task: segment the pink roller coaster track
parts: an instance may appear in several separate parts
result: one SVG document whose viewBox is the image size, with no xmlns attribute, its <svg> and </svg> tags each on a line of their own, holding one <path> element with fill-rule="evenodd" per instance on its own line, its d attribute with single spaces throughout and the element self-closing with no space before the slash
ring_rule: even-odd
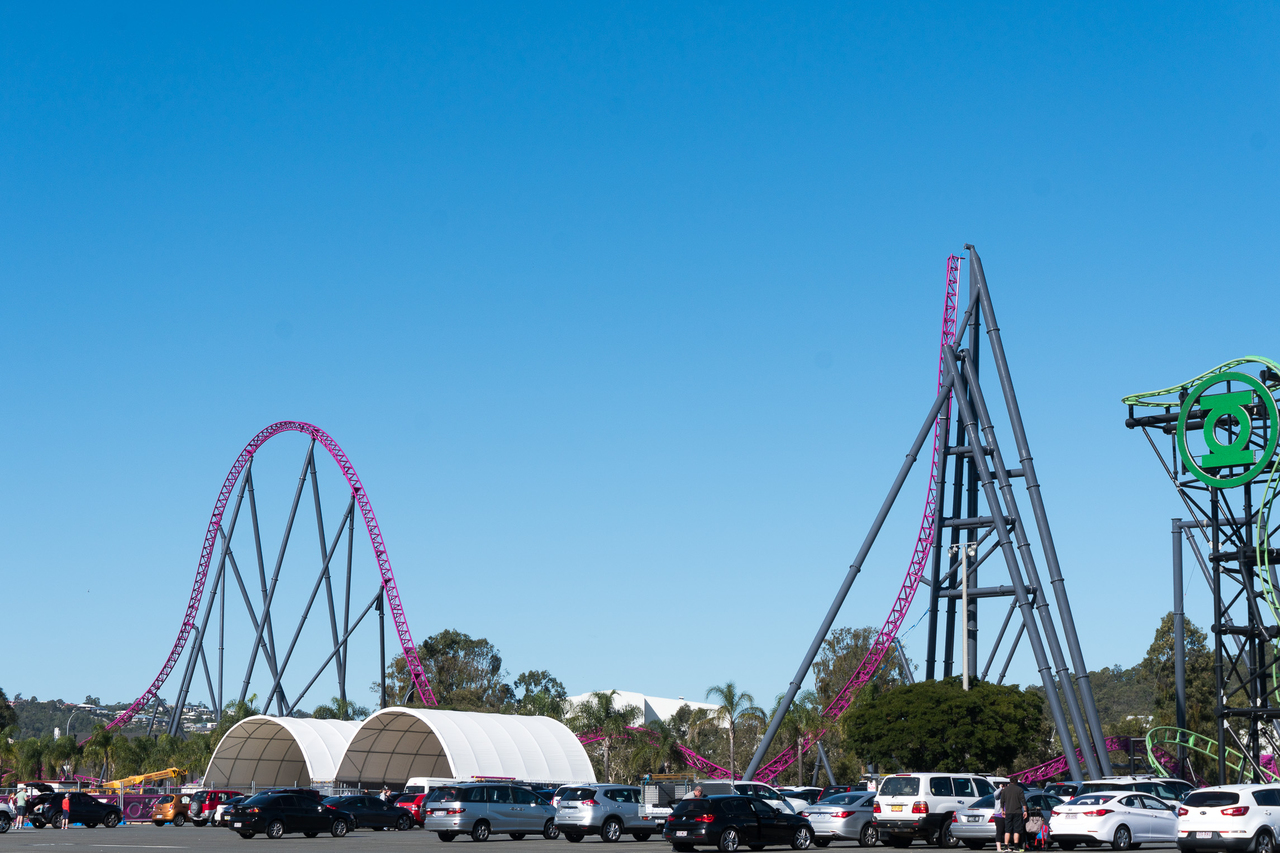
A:
<svg viewBox="0 0 1280 853">
<path fill-rule="evenodd" d="M 235 485 L 257 450 L 271 438 L 284 432 L 302 432 L 326 448 L 343 473 L 362 514 L 378 564 L 382 584 L 398 637 L 409 668 L 414 686 L 425 705 L 437 704 L 420 660 L 406 620 L 384 541 L 373 509 L 356 470 L 340 446 L 322 429 L 304 422 L 282 421 L 271 425 L 257 434 L 242 451 L 226 478 L 215 505 L 207 530 L 190 598 L 177 639 L 163 667 L 149 688 L 125 711 L 106 727 L 110 729 L 122 727 L 159 695 L 159 691 L 176 665 L 195 626 L 206 580 L 227 504 Z"/>
<path fill-rule="evenodd" d="M 822 717 L 833 722 L 848 708 L 857 692 L 873 678 L 891 647 L 912 603 L 933 547 L 934 531 L 937 512 L 937 486 L 945 437 L 943 425 L 950 417 L 951 402 L 948 398 L 935 425 L 931 468 L 926 499 L 915 547 L 906 575 L 889 614 L 867 653 L 843 689 L 822 712 Z M 938 361 L 937 394 L 943 386 L 945 347 L 955 343 L 960 256 L 949 255 L 946 267 L 946 289 Z M 758 770 L 753 778 L 770 783 L 797 759 L 796 747 L 790 745 Z M 802 749 L 807 749 L 827 732 L 825 728 L 805 736 Z"/>
<path fill-rule="evenodd" d="M 1010 774 L 1010 778 L 1027 783 L 1051 780 L 1069 771 L 1065 753 L 1045 763 Z M 1133 747 L 1140 747 L 1142 751 L 1146 751 L 1145 739 L 1116 736 L 1105 738 L 1105 747 L 1109 752 L 1118 751 L 1126 751 Z M 1157 746 L 1153 751 L 1160 764 L 1176 777 L 1178 771 L 1178 759 Z M 1083 751 L 1077 747 L 1076 753 L 1079 761 L 1083 761 Z"/>
<path fill-rule="evenodd" d="M 942 425 L 950 418 L 950 402 L 949 398 L 935 424 L 931 468 L 925 505 L 915 547 L 907 573 L 889 614 L 867 653 L 850 679 L 833 701 L 823 710 L 822 717 L 833 722 L 849 707 L 857 691 L 872 679 L 892 645 L 911 605 L 932 549 L 937 511 L 937 486 L 945 437 Z M 938 360 L 937 393 L 943 386 L 945 347 L 955 343 L 956 333 L 960 256 L 948 256 L 946 268 L 946 290 Z M 796 746 L 788 746 L 767 764 L 759 768 L 754 777 L 757 781 L 771 782 L 797 759 Z M 726 778 L 730 772 L 681 744 L 680 749 L 690 767 L 707 773 L 710 778 Z M 826 727 L 805 736 L 802 749 L 807 750 L 827 732 Z M 578 736 L 585 745 L 600 739 L 597 733 L 583 733 Z"/>
</svg>

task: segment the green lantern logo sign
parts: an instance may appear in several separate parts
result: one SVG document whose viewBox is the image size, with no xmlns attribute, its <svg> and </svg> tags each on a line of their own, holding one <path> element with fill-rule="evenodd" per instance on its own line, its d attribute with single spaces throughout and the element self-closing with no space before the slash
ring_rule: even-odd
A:
<svg viewBox="0 0 1280 853">
<path fill-rule="evenodd" d="M 1184 464 L 1201 481 L 1215 488 L 1228 488 L 1248 483 L 1260 474 L 1274 454 L 1277 443 L 1277 407 L 1272 395 L 1261 381 L 1249 375 L 1232 371 L 1211 375 L 1197 385 L 1182 404 L 1177 427 L 1177 445 Z M 1187 421 L 1193 411 L 1203 418 L 1202 437 L 1208 452 L 1197 455 L 1188 448 Z M 1263 451 L 1257 450 L 1255 415 L 1249 411 L 1260 402 L 1264 416 L 1266 437 Z M 1206 392 L 1228 382 L 1238 383 L 1245 388 L 1211 394 Z M 1230 475 L 1231 468 L 1245 468 L 1242 474 Z"/>
</svg>

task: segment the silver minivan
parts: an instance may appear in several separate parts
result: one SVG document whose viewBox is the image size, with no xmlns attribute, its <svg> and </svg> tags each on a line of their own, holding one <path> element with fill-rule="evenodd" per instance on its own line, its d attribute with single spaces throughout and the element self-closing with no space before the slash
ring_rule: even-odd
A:
<svg viewBox="0 0 1280 853">
<path fill-rule="evenodd" d="M 641 811 L 641 789 L 634 786 L 603 784 L 570 787 L 560 790 L 555 822 L 557 827 L 567 840 L 578 843 L 587 835 L 600 835 L 602 840 L 608 842 L 618 841 L 624 833 L 630 833 L 636 840 L 645 841 L 653 834 L 662 832 L 662 822 L 656 822 Z"/>
<path fill-rule="evenodd" d="M 507 834 L 517 841 L 529 834 L 538 833 L 551 840 L 560 836 L 556 824 L 556 810 L 537 794 L 525 788 L 507 784 L 479 783 L 474 784 L 446 785 L 433 789 L 421 806 L 424 829 L 436 832 L 441 841 L 451 841 L 460 834 L 469 834 L 474 841 L 485 841 L 493 834 Z"/>
</svg>

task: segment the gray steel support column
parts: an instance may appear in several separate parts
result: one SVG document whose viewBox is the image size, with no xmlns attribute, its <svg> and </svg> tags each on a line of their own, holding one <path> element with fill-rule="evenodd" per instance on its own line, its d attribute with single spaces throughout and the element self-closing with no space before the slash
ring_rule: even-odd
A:
<svg viewBox="0 0 1280 853">
<path fill-rule="evenodd" d="M 996 684 L 1002 684 L 1022 636 L 1026 628 L 1026 624 L 1020 621 L 1018 629 L 1013 640 L 1008 654 L 997 679 Z"/>
<path fill-rule="evenodd" d="M 215 710 L 215 721 L 220 723 L 223 709 L 224 667 L 225 637 L 226 575 L 224 571 L 220 586 L 219 646 L 218 653 L 218 683 L 217 706 Z"/>
<path fill-rule="evenodd" d="M 991 652 L 979 680 L 986 681 L 989 670 L 993 663 L 1008 626 L 1017 606 L 1016 600 L 1012 600 L 996 639 L 992 647 Z"/>
<path fill-rule="evenodd" d="M 988 324 L 988 339 L 1005 402 L 1027 490 L 1029 495 L 1054 594 L 1081 697 L 1084 712 L 1090 731 L 1080 733 L 1084 739 L 1091 741 L 1104 776 L 1113 775 L 1105 744 L 1105 739 L 1077 633 L 1041 491 L 1004 349 L 981 261 L 972 244 L 965 247 L 969 252 L 971 286 L 976 282 L 979 287 L 979 299 Z"/>
<path fill-rule="evenodd" d="M 817 749 L 817 754 L 822 767 L 826 774 L 831 785 L 837 784 L 824 749 L 820 741 L 816 743 Z"/>
<path fill-rule="evenodd" d="M 263 630 L 269 619 L 271 603 L 273 599 L 302 492 L 306 482 L 309 466 L 314 450 L 315 438 L 310 443 L 299 480 L 276 562 L 262 613 L 262 618 L 258 624 L 255 639 L 251 647 L 249 660 L 240 695 L 240 701 L 244 701 L 248 691 L 259 645 L 263 639 Z M 265 711 L 274 697 L 277 701 L 277 711 L 283 716 L 283 695 L 277 690 L 277 695 L 265 697 L 263 707 Z M 277 673 L 277 684 L 280 673 Z"/>
<path fill-rule="evenodd" d="M 384 592 L 383 588 L 379 585 L 378 593 L 361 612 L 342 638 L 342 645 L 346 643 L 351 634 L 356 630 L 368 612 L 376 606 Z M 297 695 L 294 704 L 298 704 L 327 667 L 330 661 L 334 660 L 337 655 L 337 650 L 330 652 L 310 680 Z"/>
<path fill-rule="evenodd" d="M 348 520 L 348 547 L 344 601 L 343 624 L 344 638 L 349 633 L 350 613 L 350 602 L 352 579 L 353 546 L 354 538 L 354 515 Z M 341 668 L 340 685 L 340 698 L 346 701 L 346 692 L 345 687 L 347 668 L 348 650 L 344 639 L 338 656 Z"/>
<path fill-rule="evenodd" d="M 377 606 L 379 629 L 380 675 L 380 709 L 384 709 L 388 706 L 387 699 L 386 676 L 385 629 L 384 625 L 385 597 L 385 587 L 382 587 Z"/>
<path fill-rule="evenodd" d="M 266 606 L 268 595 L 268 586 L 259 525 L 256 509 L 256 499 L 252 475 L 253 459 L 251 458 L 246 470 L 246 475 L 248 482 L 248 491 L 254 536 L 255 553 L 260 580 L 261 594 L 264 611 L 266 649 L 272 661 L 278 660 L 274 641 L 273 623 Z M 264 703 L 264 711 L 269 710 L 267 703 Z M 274 664 L 272 664 L 272 673 L 274 678 L 275 673 Z"/>
<path fill-rule="evenodd" d="M 936 398 L 903 463 L 847 574 L 785 694 L 761 742 L 743 775 L 744 780 L 751 780 L 762 761 L 811 666 L 864 562 L 922 447 L 951 393 L 951 384 L 949 380 L 943 386 Z"/>
<path fill-rule="evenodd" d="M 991 457 L 991 464 L 1004 500 L 1004 511 L 1016 519 L 1012 530 L 1026 575 L 1027 582 L 1038 590 L 1043 589 L 1030 542 L 1027 537 L 1013 487 L 1003 457 L 984 395 L 970 362 L 966 358 L 961 365 L 969 397 L 973 404 Z M 1089 746 L 1086 723 L 1076 696 L 1068 666 L 1060 644 L 1047 596 L 1039 595 L 1035 606 L 1072 725 L 1081 744 L 1087 770 L 1093 778 L 1101 778 L 1103 774 L 1094 749 Z"/>
<path fill-rule="evenodd" d="M 1030 640 L 1054 722 L 1073 780 L 1082 782 L 1083 776 L 1059 698 L 1057 687 L 1036 623 L 1036 618 L 1026 590 L 1018 560 L 1005 520 L 1006 510 L 1002 506 L 984 454 L 975 451 L 972 455 L 988 506 L 991 511 L 997 535 L 1016 594 L 1027 635 Z M 946 356 L 943 361 L 950 384 L 955 388 L 960 420 L 968 434 L 970 445 L 975 448 L 981 447 L 977 423 L 965 395 L 960 393 L 961 381 L 957 373 L 957 357 L 953 348 L 945 346 Z"/>
<path fill-rule="evenodd" d="M 1176 709 L 1176 724 L 1179 729 L 1186 729 L 1185 639 L 1184 590 L 1182 535 L 1180 527 L 1181 519 L 1173 518 L 1172 523 L 1172 547 L 1174 626 L 1175 701 Z M 1178 749 L 1179 774 L 1183 773 L 1187 757 L 1185 746 L 1180 743 Z"/>
</svg>

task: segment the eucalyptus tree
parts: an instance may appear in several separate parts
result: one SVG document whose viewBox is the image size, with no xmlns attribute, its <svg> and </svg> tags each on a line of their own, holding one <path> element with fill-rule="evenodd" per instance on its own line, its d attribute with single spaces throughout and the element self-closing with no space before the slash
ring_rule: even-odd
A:
<svg viewBox="0 0 1280 853">
<path fill-rule="evenodd" d="M 737 780 L 735 746 L 738 727 L 744 724 L 763 725 L 767 719 L 764 711 L 755 704 L 755 699 L 749 692 L 739 691 L 733 681 L 729 681 L 724 684 L 713 686 L 707 689 L 705 698 L 718 701 L 719 707 L 713 712 L 712 717 L 717 723 L 727 728 L 729 743 L 729 763 L 730 779 Z"/>
</svg>

